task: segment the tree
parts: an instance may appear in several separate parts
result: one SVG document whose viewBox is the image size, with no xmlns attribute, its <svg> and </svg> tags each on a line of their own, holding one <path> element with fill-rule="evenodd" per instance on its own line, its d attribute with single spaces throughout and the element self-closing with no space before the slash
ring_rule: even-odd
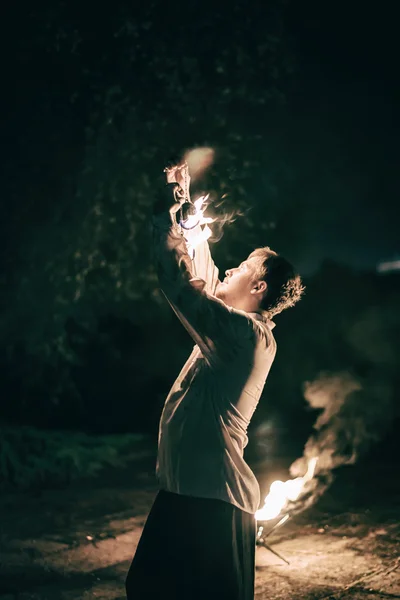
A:
<svg viewBox="0 0 400 600">
<path fill-rule="evenodd" d="M 99 4 L 45 0 L 31 8 L 23 20 L 14 12 L 21 35 L 9 40 L 20 72 L 18 102 L 15 119 L 9 125 L 23 132 L 23 145 L 15 148 L 20 158 L 10 165 L 9 199 L 3 250 L 7 288 L 4 311 L 0 323 L 0 334 L 10 361 L 15 359 L 16 342 L 24 349 L 24 365 L 34 356 L 36 378 L 50 366 L 57 372 L 64 366 L 79 363 L 78 349 L 71 346 L 65 324 L 71 318 L 87 341 L 98 331 L 98 319 L 107 313 L 142 323 L 154 319 L 157 309 L 157 287 L 150 251 L 149 222 L 157 178 L 172 149 L 175 153 L 194 145 L 206 143 L 217 148 L 218 166 L 203 183 L 217 201 L 228 192 L 235 210 L 245 213 L 240 229 L 227 236 L 226 259 L 231 260 L 253 241 L 260 218 L 267 230 L 279 206 L 272 171 L 280 166 L 265 138 L 273 120 L 270 116 L 282 99 L 292 64 L 283 22 L 283 0 L 265 4 L 235 0 L 228 12 L 212 3 L 195 2 L 167 7 L 159 0 L 135 6 L 125 1 Z M 270 156 L 270 174 L 265 174 L 263 184 L 269 194 L 269 202 L 250 214 L 246 211 L 255 191 L 255 183 Z M 63 393 L 53 384 L 47 393 L 58 404 Z M 27 116 L 26 105 L 33 109 Z M 225 199 L 224 212 L 230 199 Z"/>
</svg>

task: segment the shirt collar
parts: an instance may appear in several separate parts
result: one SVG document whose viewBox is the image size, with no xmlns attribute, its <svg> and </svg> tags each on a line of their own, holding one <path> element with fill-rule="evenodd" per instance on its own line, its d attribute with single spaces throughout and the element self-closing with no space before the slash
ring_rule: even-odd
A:
<svg viewBox="0 0 400 600">
<path fill-rule="evenodd" d="M 263 322 L 268 325 L 269 328 L 272 329 L 274 328 L 276 324 L 265 316 L 261 314 L 256 312 L 251 312 L 253 313 L 249 313 L 255 320 Z"/>
</svg>

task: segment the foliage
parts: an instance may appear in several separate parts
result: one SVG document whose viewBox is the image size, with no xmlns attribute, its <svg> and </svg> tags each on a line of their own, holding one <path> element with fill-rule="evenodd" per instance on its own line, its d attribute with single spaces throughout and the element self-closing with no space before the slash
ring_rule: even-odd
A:
<svg viewBox="0 0 400 600">
<path fill-rule="evenodd" d="M 89 436 L 82 433 L 70 432 L 54 432 L 41 430 L 30 427 L 19 427 L 1 426 L 0 431 L 0 488 L 13 487 L 22 489 L 60 486 L 65 485 L 77 478 L 95 476 L 104 468 L 110 466 L 118 468 L 122 467 L 140 451 L 140 444 L 143 440 L 143 436 L 133 435 L 125 435 Z"/>
<path fill-rule="evenodd" d="M 160 311 L 154 319 L 135 325 L 129 320 L 110 315 L 98 319 L 95 329 L 85 328 L 77 321 L 69 320 L 66 326 L 66 338 L 70 349 L 80 361 L 72 365 L 62 360 L 52 367 L 38 356 L 20 350 L 0 361 L 1 375 L 0 414 L 13 422 L 68 429 L 76 428 L 95 433 L 143 432 L 156 433 L 163 402 L 169 389 L 190 351 L 192 342 L 172 313 Z M 379 395 L 386 398 L 386 409 L 396 415 L 399 385 L 398 368 L 400 325 L 397 307 L 400 283 L 398 278 L 358 272 L 327 262 L 315 276 L 306 280 L 306 295 L 295 309 L 286 311 L 277 317 L 274 332 L 278 345 L 277 356 L 268 378 L 264 394 L 251 425 L 254 430 L 266 423 L 277 422 L 281 428 L 289 432 L 292 440 L 300 439 L 315 420 L 315 415 L 306 409 L 303 393 L 304 382 L 313 380 L 322 372 L 350 372 L 371 391 L 371 398 Z M 347 301 L 342 301 L 345 288 Z"/>
<path fill-rule="evenodd" d="M 290 119 L 291 81 L 294 62 L 284 22 L 285 1 L 234 0 L 229 6 L 229 19 L 224 5 L 194 0 L 184 8 L 154 0 L 137 4 L 123 0 L 112 2 L 41 0 L 22 15 L 18 5 L 12 8 L 19 36 L 13 36 L 9 48 L 10 69 L 19 74 L 10 112 L 9 139 L 4 182 L 4 214 L 0 224 L 3 295 L 0 319 L 0 414 L 17 423 L 100 432 L 154 431 L 163 399 L 191 344 L 160 299 L 153 267 L 148 223 L 161 169 L 170 155 L 202 143 L 216 149 L 216 164 L 198 185 L 210 192 L 215 213 L 240 212 L 243 216 L 225 229 L 223 241 L 212 248 L 221 270 L 239 261 L 256 246 L 269 245 L 283 253 L 301 269 L 305 246 L 309 255 L 320 256 L 320 236 L 331 236 L 338 205 L 350 206 L 350 197 L 359 191 L 353 163 L 343 174 L 343 140 L 321 128 L 316 115 L 312 128 Z M 270 415 L 287 413 L 303 418 L 302 384 L 322 370 L 352 369 L 379 382 L 385 377 L 391 387 L 397 386 L 394 356 L 398 356 L 397 296 L 381 289 L 382 280 L 369 274 L 360 274 L 326 263 L 309 283 L 306 297 L 294 311 L 277 318 L 278 353 L 255 424 Z"/>
<path fill-rule="evenodd" d="M 150 314 L 158 297 L 151 256 L 148 221 L 160 172 L 170 155 L 205 141 L 218 149 L 218 168 L 204 184 L 218 197 L 230 191 L 237 211 L 252 203 L 251 183 L 264 167 L 267 155 L 272 156 L 272 147 L 264 141 L 271 122 L 267 112 L 281 103 L 292 63 L 283 22 L 284 1 L 277 0 L 267 5 L 237 0 L 231 5 L 229 22 L 225 9 L 195 1 L 188 4 L 184 12 L 176 4 L 167 8 L 159 0 L 134 6 L 127 2 L 86 3 L 43 0 L 25 16 L 20 36 L 12 41 L 21 71 L 43 82 L 43 87 L 25 87 L 22 75 L 17 96 L 33 107 L 33 116 L 23 135 L 24 174 L 9 190 L 5 254 L 6 272 L 6 310 L 0 320 L 0 336 L 7 348 L 22 340 L 30 353 L 39 354 L 54 365 L 60 352 L 70 362 L 75 360 L 66 343 L 64 322 L 71 317 L 84 327 L 95 328 L 98 315 L 109 313 L 142 321 L 136 305 Z M 244 221 L 240 240 L 243 248 L 254 229 L 255 216 Z M 262 210 L 263 220 L 269 224 L 273 197 Z M 263 188 L 273 185 L 265 174 Z M 20 157 L 12 168 L 19 169 Z"/>
<path fill-rule="evenodd" d="M 166 307 L 161 306 L 151 255 L 149 220 L 161 170 L 171 154 L 205 142 L 216 148 L 218 165 L 202 183 L 217 201 L 226 193 L 223 210 L 230 204 L 246 213 L 257 177 L 271 202 L 260 204 L 260 211 L 242 219 L 242 227 L 227 240 L 225 260 L 239 258 L 258 234 L 255 222 L 263 220 L 263 235 L 279 205 L 273 179 L 281 165 L 265 135 L 272 130 L 273 112 L 282 103 L 293 64 L 283 20 L 285 1 L 275 0 L 266 6 L 237 0 L 231 5 L 229 21 L 225 9 L 194 1 L 182 12 L 175 4 L 167 8 L 160 0 L 133 6 L 127 2 L 84 3 L 42 0 L 22 16 L 16 8 L 13 14 L 21 34 L 11 40 L 10 54 L 20 75 L 10 131 L 20 133 L 20 143 L 9 146 L 7 201 L 1 225 L 2 259 L 4 267 L 4 308 L 0 317 L 2 392 L 2 413 L 17 421 L 66 427 L 78 426 L 103 431 L 107 424 L 118 431 L 117 417 L 108 419 L 106 407 L 111 397 L 121 411 L 128 410 L 133 430 L 140 426 L 153 427 L 144 416 L 143 399 L 150 393 L 156 398 L 168 385 L 170 316 Z M 131 342 L 118 339 L 117 327 L 104 326 L 104 322 L 114 319 L 132 335 Z M 154 382 L 151 366 L 154 354 L 160 355 L 161 373 Z M 271 163 L 268 174 L 264 166 L 269 158 Z M 165 341 L 160 340 L 163 329 L 167 334 Z"/>
</svg>

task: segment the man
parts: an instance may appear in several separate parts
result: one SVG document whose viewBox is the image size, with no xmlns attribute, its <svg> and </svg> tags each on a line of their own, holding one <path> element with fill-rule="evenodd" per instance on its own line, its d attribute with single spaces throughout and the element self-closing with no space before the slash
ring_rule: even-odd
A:
<svg viewBox="0 0 400 600">
<path fill-rule="evenodd" d="M 126 586 L 128 600 L 159 599 L 252 600 L 254 596 L 255 546 L 256 524 L 254 514 L 259 507 L 260 495 L 257 480 L 243 458 L 243 451 L 247 443 L 247 429 L 261 394 L 276 351 L 271 318 L 300 299 L 303 289 L 300 278 L 286 260 L 268 248 L 256 249 L 239 267 L 227 270 L 221 282 L 206 241 L 196 247 L 193 259 L 188 255 L 188 244 L 199 232 L 200 226 L 187 232 L 176 221 L 183 202 L 188 195 L 189 177 L 186 165 L 168 170 L 166 204 L 159 206 L 154 220 L 156 257 L 160 286 L 174 311 L 195 342 L 193 350 L 167 397 L 160 422 L 157 470 L 160 489 L 149 515 L 127 578 Z"/>
</svg>

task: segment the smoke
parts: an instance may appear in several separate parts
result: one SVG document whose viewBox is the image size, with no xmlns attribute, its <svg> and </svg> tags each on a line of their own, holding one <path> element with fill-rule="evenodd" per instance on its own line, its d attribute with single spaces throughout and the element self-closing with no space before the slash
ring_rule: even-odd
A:
<svg viewBox="0 0 400 600">
<path fill-rule="evenodd" d="M 394 391 L 392 385 L 375 372 L 371 372 L 368 378 L 362 379 L 347 372 L 333 374 L 322 374 L 315 380 L 305 384 L 304 395 L 310 406 L 321 411 L 314 425 L 314 432 L 306 443 L 303 456 L 291 465 L 290 472 L 293 477 L 303 476 L 307 469 L 308 460 L 318 456 L 314 479 L 308 483 L 305 489 L 305 495 L 300 502 L 302 510 L 314 503 L 333 481 L 334 477 L 332 471 L 340 466 L 354 464 L 358 458 L 366 452 L 373 443 L 381 439 L 394 417 L 393 405 Z"/>
<path fill-rule="evenodd" d="M 213 164 L 215 153 L 213 149 L 209 147 L 198 147 L 200 148 L 191 149 L 185 153 L 184 158 L 188 165 L 191 178 L 194 181 L 201 177 L 207 168 Z"/>
<path fill-rule="evenodd" d="M 226 206 L 221 208 L 218 212 L 218 205 L 217 207 L 217 212 L 213 212 L 209 211 L 211 217 L 215 219 L 212 225 L 212 235 L 210 238 L 210 242 L 219 242 L 223 236 L 224 231 L 224 227 L 233 223 L 237 219 L 245 216 L 245 211 L 238 209 L 230 209 Z M 222 197 L 221 204 L 224 200 Z"/>
</svg>

